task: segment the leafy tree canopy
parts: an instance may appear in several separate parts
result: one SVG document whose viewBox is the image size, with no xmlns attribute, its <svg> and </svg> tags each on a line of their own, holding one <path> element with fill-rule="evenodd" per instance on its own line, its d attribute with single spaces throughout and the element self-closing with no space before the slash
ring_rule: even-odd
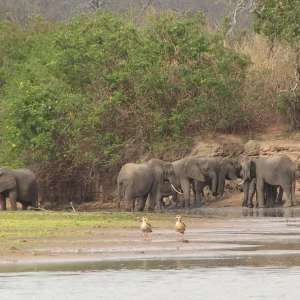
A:
<svg viewBox="0 0 300 300">
<path fill-rule="evenodd" d="M 255 21 L 254 28 L 256 32 L 261 33 L 269 37 L 273 41 L 274 39 L 278 39 L 286 41 L 292 44 L 295 43 L 299 43 L 300 37 L 300 0 L 257 0 L 257 7 L 254 13 Z"/>
</svg>

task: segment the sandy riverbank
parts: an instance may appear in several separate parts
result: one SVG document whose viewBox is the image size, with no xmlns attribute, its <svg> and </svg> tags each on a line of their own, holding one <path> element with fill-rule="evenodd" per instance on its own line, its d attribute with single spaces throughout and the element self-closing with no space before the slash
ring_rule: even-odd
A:
<svg viewBox="0 0 300 300">
<path fill-rule="evenodd" d="M 292 255 L 300 264 L 300 219 L 285 217 L 261 217 L 232 218 L 192 218 L 186 217 L 184 221 L 188 227 L 184 238 L 189 242 L 177 241 L 171 217 L 169 226 L 162 228 L 154 226 L 156 222 L 152 222 L 153 230 L 152 240 L 142 239 L 138 222 L 136 228 L 124 228 L 116 229 L 100 228 L 88 230 L 84 229 L 77 231 L 74 235 L 66 237 L 43 237 L 32 239 L 28 238 L 21 241 L 18 247 L 10 248 L 0 253 L 0 269 L 9 266 L 13 268 L 21 264 L 62 263 L 72 263 L 115 260 L 113 261 L 160 259 L 210 259 L 238 257 L 279 256 Z"/>
</svg>

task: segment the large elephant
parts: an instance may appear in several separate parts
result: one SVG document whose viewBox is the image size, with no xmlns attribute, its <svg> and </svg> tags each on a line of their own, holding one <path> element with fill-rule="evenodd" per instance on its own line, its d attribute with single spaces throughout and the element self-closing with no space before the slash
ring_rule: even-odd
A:
<svg viewBox="0 0 300 300">
<path fill-rule="evenodd" d="M 16 202 L 20 202 L 22 205 L 22 210 L 27 210 L 27 206 L 38 207 L 38 187 L 36 177 L 32 171 L 28 169 L 18 169 L 14 170 L 7 167 L 2 167 L 0 170 L 0 202 L 2 210 L 6 210 L 6 198 L 10 198 L 11 210 L 17 210 L 17 206 Z"/>
<path fill-rule="evenodd" d="M 209 186 L 213 192 L 213 195 L 218 195 L 222 196 L 223 194 L 225 183 L 225 179 L 230 180 L 234 180 L 238 178 L 241 178 L 241 174 L 242 166 L 237 159 L 226 157 L 208 157 L 204 159 L 206 159 L 213 168 L 217 177 L 216 185 L 217 193 L 214 193 L 213 178 L 209 176 L 205 176 L 205 182 L 195 181 L 194 184 L 194 195 L 196 199 L 196 202 L 199 206 L 201 203 L 201 195 L 203 195 L 203 190 L 205 186 Z"/>
<path fill-rule="evenodd" d="M 217 195 L 217 174 L 213 165 L 210 160 L 205 157 L 191 157 L 176 161 L 172 163 L 175 171 L 177 181 L 176 186 L 177 189 L 181 189 L 183 192 L 183 199 L 181 202 L 181 207 L 186 207 L 187 209 L 190 205 L 190 187 L 193 181 L 194 180 L 205 183 L 210 177 L 211 181 L 213 195 Z M 195 206 L 200 205 L 196 201 Z M 177 204 L 177 197 L 175 197 L 175 201 Z"/>
<path fill-rule="evenodd" d="M 152 159 L 147 162 L 141 164 L 131 163 L 125 164 L 120 171 L 117 180 L 120 200 L 123 199 L 125 206 L 125 211 L 135 211 L 135 199 L 140 198 L 138 210 L 143 211 L 149 193 L 150 202 L 148 208 L 151 212 L 156 206 L 156 210 L 160 210 L 160 201 L 162 197 L 162 188 L 165 182 L 168 182 L 174 186 L 176 183 L 175 175 L 173 167 L 171 163 L 163 161 L 159 159 Z"/>
<path fill-rule="evenodd" d="M 250 184 L 253 178 L 256 178 L 256 189 L 257 195 L 258 207 L 262 208 L 265 207 L 264 198 L 264 187 L 265 183 L 275 186 L 281 186 L 286 194 L 286 199 L 284 207 L 290 207 L 297 204 L 295 197 L 295 181 L 297 177 L 297 173 L 293 162 L 288 156 L 280 154 L 275 156 L 271 158 L 263 157 L 255 158 L 246 163 L 244 167 L 242 172 L 242 176 L 244 180 L 244 193 L 248 193 Z"/>
</svg>

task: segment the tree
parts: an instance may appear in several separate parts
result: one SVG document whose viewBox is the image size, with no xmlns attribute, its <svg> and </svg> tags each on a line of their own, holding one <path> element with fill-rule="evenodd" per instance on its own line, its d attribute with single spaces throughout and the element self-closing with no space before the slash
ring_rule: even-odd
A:
<svg viewBox="0 0 300 300">
<path fill-rule="evenodd" d="M 276 39 L 287 41 L 291 44 L 295 44 L 299 43 L 300 39 L 300 0 L 257 0 L 257 6 L 254 12 L 255 19 L 254 30 L 258 33 L 266 35 L 272 42 Z"/>
</svg>

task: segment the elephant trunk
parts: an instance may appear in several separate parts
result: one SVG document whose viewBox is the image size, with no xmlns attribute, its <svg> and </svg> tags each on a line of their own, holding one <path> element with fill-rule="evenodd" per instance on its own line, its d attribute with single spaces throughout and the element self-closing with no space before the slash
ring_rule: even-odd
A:
<svg viewBox="0 0 300 300">
<path fill-rule="evenodd" d="M 219 175 L 218 185 L 218 189 L 217 194 L 221 196 L 223 195 L 224 188 L 225 184 L 226 171 L 225 169 L 221 169 Z"/>
<path fill-rule="evenodd" d="M 243 185 L 244 196 L 244 200 L 242 206 L 248 206 L 249 198 L 249 190 L 250 182 L 248 180 L 244 180 L 243 184 L 244 186 Z"/>
<path fill-rule="evenodd" d="M 212 192 L 213 196 L 217 196 L 218 192 L 217 194 L 217 190 L 218 180 L 216 172 L 212 172 L 210 175 L 212 182 Z"/>
</svg>

